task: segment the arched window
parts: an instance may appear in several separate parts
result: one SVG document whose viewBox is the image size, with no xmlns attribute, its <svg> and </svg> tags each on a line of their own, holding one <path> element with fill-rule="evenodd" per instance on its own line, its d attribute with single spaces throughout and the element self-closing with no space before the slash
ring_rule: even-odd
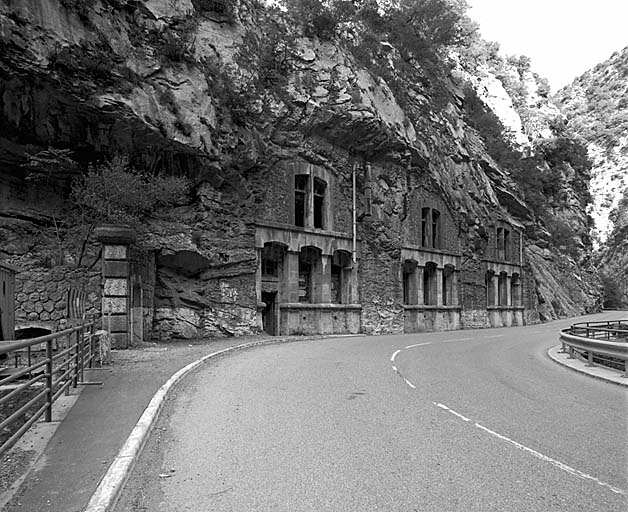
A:
<svg viewBox="0 0 628 512">
<path fill-rule="evenodd" d="M 518 307 L 522 306 L 522 289 L 520 275 L 516 273 L 511 276 L 511 303 L 514 307 Z"/>
<path fill-rule="evenodd" d="M 445 265 L 442 275 L 442 281 L 443 305 L 453 305 L 457 302 L 454 299 L 455 290 L 454 287 L 454 277 L 455 267 L 452 265 Z"/>
<path fill-rule="evenodd" d="M 435 262 L 428 262 L 425 266 L 423 277 L 423 289 L 424 305 L 437 305 L 437 266 Z"/>
<path fill-rule="evenodd" d="M 299 255 L 299 267 L 298 296 L 299 302 L 312 303 L 317 302 L 320 294 L 320 285 L 319 281 L 321 262 L 321 250 L 315 247 L 308 246 L 302 248 Z"/>
<path fill-rule="evenodd" d="M 350 287 L 351 255 L 348 251 L 338 250 L 333 253 L 331 261 L 331 302 L 341 304 L 350 302 Z"/>
<path fill-rule="evenodd" d="M 487 293 L 487 306 L 496 306 L 495 288 L 494 284 L 495 276 L 495 272 L 492 270 L 488 270 L 485 278 Z"/>
<path fill-rule="evenodd" d="M 402 276 L 403 298 L 403 303 L 406 305 L 412 305 L 417 304 L 418 300 L 417 277 L 417 262 L 413 260 L 405 260 L 403 265 Z"/>
<path fill-rule="evenodd" d="M 508 301 L 507 278 L 507 272 L 500 272 L 498 279 L 498 306 L 508 306 Z"/>
</svg>

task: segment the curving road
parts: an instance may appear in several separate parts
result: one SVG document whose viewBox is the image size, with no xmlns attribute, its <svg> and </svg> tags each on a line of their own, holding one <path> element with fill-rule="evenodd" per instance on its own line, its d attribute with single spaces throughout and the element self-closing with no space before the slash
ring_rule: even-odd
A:
<svg viewBox="0 0 628 512">
<path fill-rule="evenodd" d="M 628 413 L 626 389 L 560 367 L 546 356 L 546 350 L 557 343 L 557 331 L 572 321 L 563 321 L 537 326 L 515 328 L 375 337 L 353 337 L 308 341 L 262 347 L 216 361 L 193 374 L 172 395 L 118 503 L 117 511 L 422 511 L 628 511 Z M 592 316 L 586 320 L 622 317 L 618 313 Z"/>
</svg>

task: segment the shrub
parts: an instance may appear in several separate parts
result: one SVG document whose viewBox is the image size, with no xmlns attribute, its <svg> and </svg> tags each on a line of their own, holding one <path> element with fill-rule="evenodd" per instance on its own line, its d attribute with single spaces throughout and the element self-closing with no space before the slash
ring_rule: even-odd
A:
<svg viewBox="0 0 628 512">
<path fill-rule="evenodd" d="M 72 189 L 72 201 L 79 208 L 84 220 L 90 224 L 103 223 L 117 223 L 137 227 L 143 219 L 151 216 L 161 208 L 180 202 L 185 198 L 190 184 L 186 178 L 159 174 L 149 174 L 130 168 L 126 158 L 116 157 L 111 161 L 101 165 L 90 167 L 86 175 L 74 182 Z"/>
</svg>

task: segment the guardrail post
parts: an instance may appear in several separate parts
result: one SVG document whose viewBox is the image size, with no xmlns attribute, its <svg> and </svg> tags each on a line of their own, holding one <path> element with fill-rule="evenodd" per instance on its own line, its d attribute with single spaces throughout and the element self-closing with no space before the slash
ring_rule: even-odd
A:
<svg viewBox="0 0 628 512">
<path fill-rule="evenodd" d="M 45 422 L 52 422 L 52 413 L 53 391 L 53 358 L 52 343 L 53 343 L 52 339 L 46 342 L 46 355 L 47 359 L 46 368 L 46 381 L 47 391 L 46 396 L 47 406 L 45 414 Z"/>
<path fill-rule="evenodd" d="M 590 349 L 588 352 L 588 363 L 584 366 L 590 367 L 594 367 L 595 365 L 593 362 L 593 353 Z"/>
<path fill-rule="evenodd" d="M 574 353 L 574 349 L 571 347 L 569 347 L 568 350 L 568 359 L 575 359 Z"/>
<path fill-rule="evenodd" d="M 74 351 L 75 349 L 74 358 L 74 364 L 73 362 L 74 369 L 72 377 L 72 387 L 76 388 L 78 385 L 78 377 L 80 369 L 80 352 L 79 354 L 80 346 L 80 335 L 82 329 L 78 328 L 75 333 L 75 338 Z"/>
</svg>

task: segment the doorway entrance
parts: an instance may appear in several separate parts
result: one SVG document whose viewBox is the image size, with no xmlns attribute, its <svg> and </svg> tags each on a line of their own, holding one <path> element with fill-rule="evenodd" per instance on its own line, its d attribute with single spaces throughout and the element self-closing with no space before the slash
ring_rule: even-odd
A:
<svg viewBox="0 0 628 512">
<path fill-rule="evenodd" d="M 262 292 L 262 300 L 265 304 L 265 307 L 262 312 L 262 318 L 263 330 L 268 334 L 273 336 L 278 335 L 278 324 L 277 291 L 271 292 Z"/>
</svg>

